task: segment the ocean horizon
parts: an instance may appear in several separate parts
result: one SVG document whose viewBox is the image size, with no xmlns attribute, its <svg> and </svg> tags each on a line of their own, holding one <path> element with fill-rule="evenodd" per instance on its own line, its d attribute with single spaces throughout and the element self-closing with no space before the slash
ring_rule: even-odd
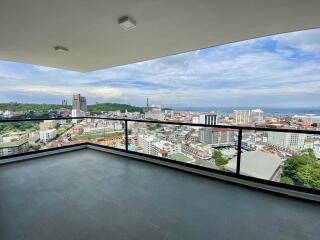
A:
<svg viewBox="0 0 320 240">
<path fill-rule="evenodd" d="M 214 112 L 222 114 L 228 114 L 232 113 L 234 109 L 240 110 L 259 109 L 263 110 L 266 115 L 275 116 L 283 116 L 283 117 L 287 116 L 300 115 L 311 114 L 320 115 L 320 107 L 318 108 L 285 108 L 265 107 L 172 107 L 170 108 L 176 111 L 182 111 L 203 112 Z"/>
</svg>

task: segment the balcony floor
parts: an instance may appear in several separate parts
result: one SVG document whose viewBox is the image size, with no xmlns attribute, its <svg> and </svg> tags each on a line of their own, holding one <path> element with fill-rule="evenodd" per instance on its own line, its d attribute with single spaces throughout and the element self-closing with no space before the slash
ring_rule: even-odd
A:
<svg viewBox="0 0 320 240">
<path fill-rule="evenodd" d="M 320 206 L 314 203 L 293 199 L 203 177 L 169 168 L 89 149 L 43 157 L 34 160 L 0 166 L 0 240 L 29 239 L 53 240 L 109 239 L 170 239 L 174 240 L 183 239 L 291 239 L 319 239 L 320 231 Z"/>
</svg>

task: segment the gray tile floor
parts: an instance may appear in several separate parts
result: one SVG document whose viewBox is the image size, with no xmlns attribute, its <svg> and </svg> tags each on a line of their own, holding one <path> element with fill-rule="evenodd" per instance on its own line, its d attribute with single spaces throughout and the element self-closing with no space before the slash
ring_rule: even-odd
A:
<svg viewBox="0 0 320 240">
<path fill-rule="evenodd" d="M 320 205 L 262 192 L 156 165 L 92 150 L 86 149 L 3 166 L 0 167 L 0 240 L 28 239 L 55 240 L 64 239 L 96 239 L 170 239 L 174 240 L 183 239 L 247 239 L 289 239 L 320 239 Z"/>
</svg>

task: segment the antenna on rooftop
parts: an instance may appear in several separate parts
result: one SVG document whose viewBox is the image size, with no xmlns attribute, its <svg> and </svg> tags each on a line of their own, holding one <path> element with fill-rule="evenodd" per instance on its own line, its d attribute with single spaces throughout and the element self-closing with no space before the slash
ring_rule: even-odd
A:
<svg viewBox="0 0 320 240">
<path fill-rule="evenodd" d="M 147 109 L 149 112 L 149 99 L 147 97 Z"/>
</svg>

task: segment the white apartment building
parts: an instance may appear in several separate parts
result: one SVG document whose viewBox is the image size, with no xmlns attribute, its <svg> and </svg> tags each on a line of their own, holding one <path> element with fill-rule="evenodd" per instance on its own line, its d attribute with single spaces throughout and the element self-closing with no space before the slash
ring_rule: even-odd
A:
<svg viewBox="0 0 320 240">
<path fill-rule="evenodd" d="M 120 123 L 122 122 L 115 122 L 113 125 L 115 131 L 120 130 L 124 129 L 123 128 L 122 124 Z"/>
<path fill-rule="evenodd" d="M 255 110 L 251 110 L 252 121 L 255 123 L 260 123 L 264 121 L 264 112 L 260 109 L 253 109 Z"/>
<path fill-rule="evenodd" d="M 74 117 L 85 117 L 85 112 L 81 110 L 77 109 L 72 109 L 71 116 Z M 81 121 L 81 119 L 73 119 L 73 121 L 72 119 L 73 123 L 77 123 Z"/>
<path fill-rule="evenodd" d="M 150 111 L 148 112 L 146 112 L 145 115 L 145 119 L 151 119 L 160 121 L 164 121 L 165 117 L 165 114 L 161 112 L 155 111 L 156 112 Z"/>
<path fill-rule="evenodd" d="M 233 113 L 236 125 L 237 124 L 248 124 L 264 122 L 263 121 L 264 112 L 260 109 L 255 109 L 253 110 L 234 110 Z"/>
<path fill-rule="evenodd" d="M 307 135 L 305 134 L 285 132 L 273 132 L 269 131 L 267 135 L 267 144 L 278 148 L 292 151 L 296 151 L 301 150 L 304 148 L 304 144 L 307 137 Z"/>
<path fill-rule="evenodd" d="M 152 143 L 151 150 L 151 154 L 157 156 L 161 157 L 165 157 L 165 156 L 181 152 L 181 145 L 179 144 L 174 144 L 170 142 L 163 140 L 159 141 L 157 141 Z"/>
<path fill-rule="evenodd" d="M 9 118 L 13 117 L 13 113 L 14 112 L 8 110 L 4 111 L 3 115 L 5 118 Z"/>
<path fill-rule="evenodd" d="M 44 141 L 48 141 L 53 139 L 55 138 L 57 134 L 57 130 L 55 128 L 53 129 L 49 129 L 44 131 L 40 131 L 39 134 L 40 140 Z"/>
<path fill-rule="evenodd" d="M 202 143 L 206 144 L 210 144 L 216 147 L 223 146 L 231 146 L 235 144 L 234 135 L 235 130 L 224 128 L 212 128 L 214 129 L 208 128 L 201 128 L 203 129 L 199 129 L 199 141 Z"/>
<path fill-rule="evenodd" d="M 252 123 L 251 112 L 251 110 L 234 110 L 233 113 L 236 125 L 237 124 L 248 124 Z"/>
<path fill-rule="evenodd" d="M 200 122 L 200 116 L 193 116 L 192 119 L 192 123 L 197 124 L 201 123 Z"/>
<path fill-rule="evenodd" d="M 154 140 L 155 140 L 153 136 L 139 135 L 138 137 L 138 141 L 139 145 L 143 148 L 142 151 L 143 153 L 148 154 L 152 154 L 152 144 Z"/>
<path fill-rule="evenodd" d="M 217 114 L 211 113 L 209 114 L 201 114 L 199 117 L 199 123 L 201 124 L 216 125 L 218 123 L 217 118 Z"/>
</svg>

